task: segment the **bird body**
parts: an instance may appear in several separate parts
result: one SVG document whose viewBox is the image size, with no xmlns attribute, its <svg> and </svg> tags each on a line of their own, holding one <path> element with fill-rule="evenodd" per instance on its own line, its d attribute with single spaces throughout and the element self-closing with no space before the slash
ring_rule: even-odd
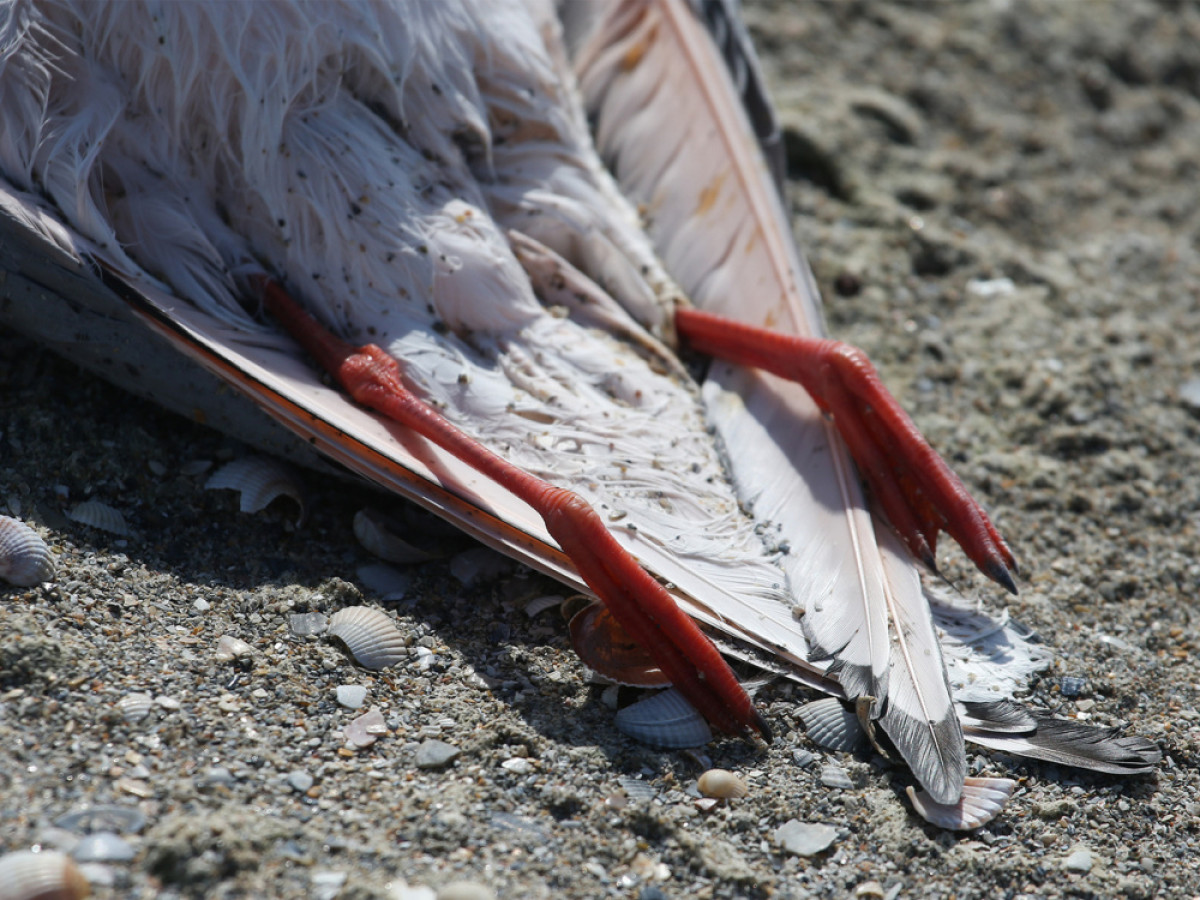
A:
<svg viewBox="0 0 1200 900">
<path fill-rule="evenodd" d="M 889 529 L 871 514 L 845 448 L 813 399 L 793 384 L 743 366 L 719 363 L 697 384 L 673 353 L 675 310 L 688 305 L 807 338 L 821 335 L 819 300 L 808 270 L 795 251 L 771 176 L 719 51 L 684 2 L 584 6 L 564 19 L 545 2 L 157 4 L 14 0 L 0 16 L 0 207 L 63 281 L 91 285 L 52 309 L 19 287 L 45 283 L 26 253 L 6 250 L 18 301 L 8 320 L 77 356 L 88 353 L 107 375 L 186 410 L 203 404 L 207 418 L 295 451 L 306 443 L 387 489 L 415 498 L 475 535 L 567 581 L 580 577 L 531 506 L 443 449 L 369 413 L 326 384 L 252 300 L 256 278 L 284 284 L 324 326 L 350 342 L 376 344 L 399 362 L 404 386 L 456 427 L 523 471 L 577 493 L 598 513 L 610 532 L 698 621 L 779 660 L 785 670 L 811 684 L 835 676 L 845 697 L 862 699 L 937 802 L 955 804 L 967 770 L 962 729 L 917 565 Z M 303 442 L 289 442 L 241 402 L 218 402 L 204 379 L 216 375 Z M 135 347 L 147 338 L 200 364 L 187 372 Z"/>
</svg>

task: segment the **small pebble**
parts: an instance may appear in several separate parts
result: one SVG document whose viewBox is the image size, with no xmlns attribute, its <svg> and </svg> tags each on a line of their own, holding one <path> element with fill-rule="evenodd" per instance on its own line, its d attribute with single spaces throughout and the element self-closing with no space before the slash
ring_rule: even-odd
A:
<svg viewBox="0 0 1200 900">
<path fill-rule="evenodd" d="M 437 900 L 437 893 L 433 888 L 423 885 L 410 886 L 402 881 L 398 883 L 394 883 L 388 896 L 388 900 Z"/>
<path fill-rule="evenodd" d="M 533 771 L 533 766 L 529 759 L 517 757 L 506 760 L 501 763 L 502 768 L 515 774 L 528 774 Z"/>
<path fill-rule="evenodd" d="M 437 891 L 437 900 L 496 900 L 496 894 L 491 888 L 481 883 L 472 881 L 457 881 L 445 885 Z"/>
<path fill-rule="evenodd" d="M 822 824 L 804 823 L 793 819 L 776 829 L 774 836 L 775 841 L 785 852 L 800 856 L 812 856 L 829 848 L 836 838 L 836 828 Z"/>
<path fill-rule="evenodd" d="M 342 890 L 348 878 L 348 873 L 340 871 L 314 871 L 311 876 L 312 892 L 310 896 L 315 900 L 334 900 Z"/>
<path fill-rule="evenodd" d="M 113 888 L 116 882 L 116 872 L 110 866 L 96 862 L 80 863 L 78 868 L 80 873 L 92 887 Z"/>
<path fill-rule="evenodd" d="M 113 832 L 102 831 L 90 834 L 81 839 L 72 851 L 71 856 L 78 862 L 123 862 L 131 860 L 136 856 L 136 851 L 132 845 Z"/>
<path fill-rule="evenodd" d="M 1179 389 L 1179 397 L 1184 406 L 1195 412 L 1200 412 L 1200 378 L 1193 378 L 1183 383 Z"/>
<path fill-rule="evenodd" d="M 202 783 L 206 785 L 217 786 L 232 786 L 235 782 L 235 777 L 227 767 L 221 766 L 207 768 L 202 778 Z"/>
<path fill-rule="evenodd" d="M 1086 847 L 1075 847 L 1065 858 L 1063 862 L 1063 867 L 1068 871 L 1084 874 L 1090 871 L 1093 865 L 1093 855 Z"/>
<path fill-rule="evenodd" d="M 417 749 L 415 762 L 417 767 L 423 769 L 435 769 L 443 767 L 454 761 L 462 753 L 459 748 L 437 739 L 430 739 L 423 742 Z"/>
<path fill-rule="evenodd" d="M 294 790 L 300 793 L 307 793 L 312 787 L 314 783 L 314 779 L 312 775 L 307 772 L 300 770 L 295 770 L 287 774 L 287 782 Z"/>
<path fill-rule="evenodd" d="M 339 685 L 336 690 L 337 701 L 341 706 L 353 709 L 361 708 L 366 699 L 367 687 L 360 685 Z"/>
</svg>

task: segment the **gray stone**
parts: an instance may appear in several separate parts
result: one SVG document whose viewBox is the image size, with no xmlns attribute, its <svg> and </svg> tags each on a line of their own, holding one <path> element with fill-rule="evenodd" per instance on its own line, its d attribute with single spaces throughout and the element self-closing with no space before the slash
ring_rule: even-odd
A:
<svg viewBox="0 0 1200 900">
<path fill-rule="evenodd" d="M 804 823 L 793 819 L 776 829 L 774 835 L 775 841 L 785 852 L 800 856 L 811 856 L 830 848 L 836 837 L 836 829 L 825 824 Z"/>
<path fill-rule="evenodd" d="M 416 764 L 419 769 L 434 769 L 443 767 L 454 761 L 461 753 L 460 749 L 448 743 L 435 739 L 430 739 L 423 742 L 416 751 Z"/>
</svg>

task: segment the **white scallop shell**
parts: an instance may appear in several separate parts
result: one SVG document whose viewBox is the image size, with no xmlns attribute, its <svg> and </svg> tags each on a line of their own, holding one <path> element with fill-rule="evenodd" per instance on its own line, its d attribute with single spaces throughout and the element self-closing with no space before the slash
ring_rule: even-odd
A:
<svg viewBox="0 0 1200 900">
<path fill-rule="evenodd" d="M 90 895 L 90 886 L 73 861 L 63 853 L 52 851 L 17 851 L 0 857 L 0 900 L 80 900 Z"/>
<path fill-rule="evenodd" d="M 407 641 L 404 635 L 391 619 L 380 610 L 368 607 L 357 606 L 344 608 L 329 618 L 328 633 L 339 638 L 346 646 L 356 661 L 366 668 L 376 670 L 391 666 L 407 656 Z"/>
<path fill-rule="evenodd" d="M 14 585 L 25 587 L 39 584 L 52 578 L 55 570 L 54 559 L 49 547 L 33 529 L 19 520 L 0 515 L 0 578 Z"/>
<path fill-rule="evenodd" d="M 121 512 L 113 507 L 95 500 L 80 503 L 73 507 L 67 514 L 68 518 L 78 523 L 86 525 L 120 536 L 126 536 L 130 535 L 130 530 Z"/>
<path fill-rule="evenodd" d="M 239 508 L 241 512 L 252 514 L 263 510 L 279 497 L 287 497 L 295 502 L 299 512 L 295 522 L 298 526 L 305 519 L 306 509 L 300 484 L 290 468 L 269 457 L 253 456 L 235 460 L 217 470 L 206 482 L 205 489 L 229 489 L 239 492 Z"/>
<path fill-rule="evenodd" d="M 701 794 L 708 798 L 723 799 L 744 798 L 748 793 L 748 786 L 745 781 L 734 773 L 724 769 L 710 769 L 700 775 L 697 781 L 697 786 Z"/>
<path fill-rule="evenodd" d="M 385 515 L 373 509 L 363 509 L 356 513 L 353 522 L 354 534 L 364 548 L 373 555 L 385 561 L 397 564 L 411 564 L 435 559 L 443 555 L 414 546 L 401 538 L 388 528 Z"/>
<path fill-rule="evenodd" d="M 667 749 L 680 749 L 701 746 L 712 740 L 712 733 L 706 721 L 687 701 L 678 690 L 671 688 L 648 697 L 618 711 L 615 717 L 615 724 L 622 733 L 649 745 Z"/>
<path fill-rule="evenodd" d="M 945 829 L 963 831 L 976 829 L 992 821 L 999 813 L 1015 789 L 1016 782 L 1010 779 L 996 778 L 966 778 L 959 802 L 952 805 L 940 804 L 933 801 L 925 791 L 916 791 L 911 785 L 906 791 L 917 812 L 930 823 Z"/>
<path fill-rule="evenodd" d="M 869 741 L 854 712 L 846 708 L 841 701 L 835 698 L 824 698 L 801 705 L 797 711 L 812 742 L 825 749 L 850 752 L 860 752 L 869 747 Z"/>
</svg>

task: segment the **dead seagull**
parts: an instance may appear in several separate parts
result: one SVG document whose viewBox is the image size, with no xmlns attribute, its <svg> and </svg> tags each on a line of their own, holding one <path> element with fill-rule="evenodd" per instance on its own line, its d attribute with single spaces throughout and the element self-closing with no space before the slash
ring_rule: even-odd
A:
<svg viewBox="0 0 1200 900">
<path fill-rule="evenodd" d="M 7 273 L 2 319 L 124 386 L 276 451 L 311 462 L 312 448 L 386 489 L 415 500 L 492 546 L 596 595 L 612 615 L 608 636 L 627 634 L 716 730 L 770 737 L 770 728 L 706 632 L 718 634 L 776 670 L 852 702 L 869 731 L 882 730 L 929 796 L 922 813 L 944 825 L 989 785 L 967 791 L 964 735 L 1003 749 L 1114 771 L 1145 771 L 1158 759 L 1147 741 L 1061 728 L 1006 706 L 963 706 L 948 680 L 920 569 L 933 570 L 937 536 L 946 531 L 988 577 L 1015 593 L 1016 561 L 985 512 L 911 424 L 860 352 L 823 336 L 814 280 L 794 248 L 766 156 L 774 126 L 749 45 L 730 4 L 671 1 L 555 6 L 547 0 L 461 0 L 436 3 L 102 3 L 89 0 L 12 0 L 0 7 L 0 259 Z M 676 355 L 680 349 L 715 360 L 699 384 Z"/>
</svg>

